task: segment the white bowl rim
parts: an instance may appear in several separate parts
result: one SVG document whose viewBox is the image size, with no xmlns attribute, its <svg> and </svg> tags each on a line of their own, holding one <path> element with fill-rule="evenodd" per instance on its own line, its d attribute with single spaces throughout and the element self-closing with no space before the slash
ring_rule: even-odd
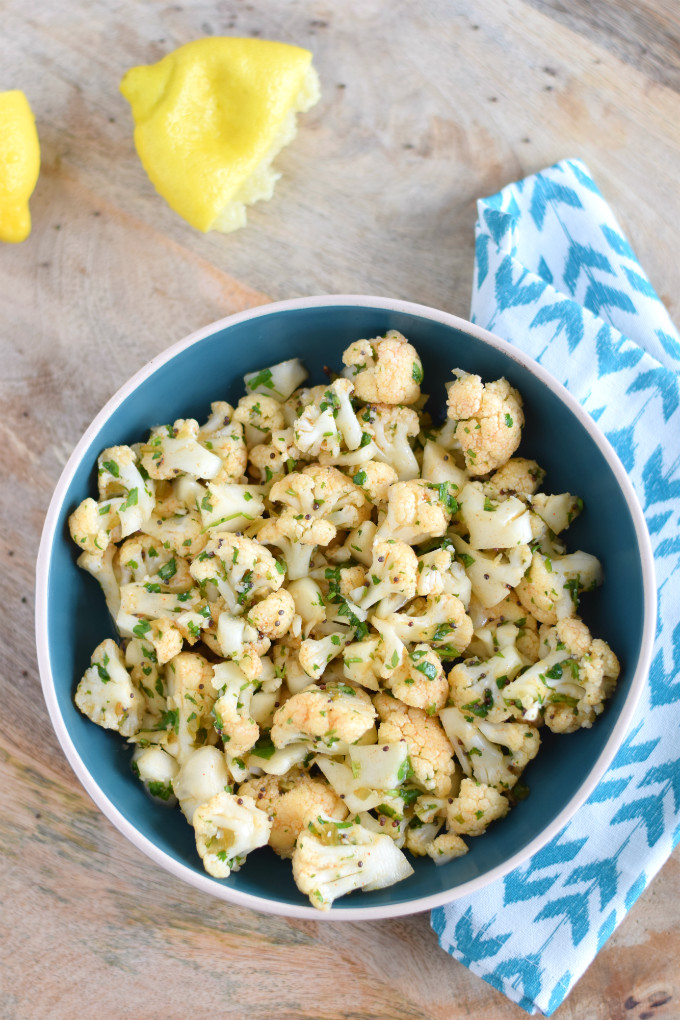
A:
<svg viewBox="0 0 680 1020">
<path fill-rule="evenodd" d="M 371 920 L 404 916 L 438 907 L 474 893 L 517 868 L 557 835 L 591 794 L 614 757 L 630 726 L 648 674 L 655 632 L 656 610 L 656 589 L 651 542 L 641 507 L 625 469 L 609 441 L 566 388 L 528 355 L 496 335 L 453 314 L 406 300 L 365 295 L 342 294 L 300 297 L 257 306 L 213 322 L 173 344 L 139 369 L 108 401 L 79 440 L 63 470 L 52 497 L 44 523 L 36 565 L 36 597 L 35 626 L 38 663 L 44 697 L 55 732 L 65 754 L 79 781 L 100 810 L 127 839 L 161 868 L 198 889 L 238 906 L 289 917 L 336 921 Z M 130 823 L 96 784 L 73 744 L 58 705 L 48 649 L 48 586 L 50 553 L 55 539 L 56 525 L 66 493 L 83 454 L 110 415 L 145 379 L 181 352 L 221 330 L 245 321 L 283 311 L 332 306 L 357 306 L 406 313 L 447 325 L 472 335 L 512 358 L 554 392 L 582 424 L 609 464 L 624 495 L 632 518 L 641 558 L 643 585 L 644 622 L 638 664 L 619 718 L 587 779 L 552 822 L 521 850 L 500 865 L 455 888 L 402 903 L 324 911 L 244 893 L 195 872 L 161 850 Z"/>
</svg>

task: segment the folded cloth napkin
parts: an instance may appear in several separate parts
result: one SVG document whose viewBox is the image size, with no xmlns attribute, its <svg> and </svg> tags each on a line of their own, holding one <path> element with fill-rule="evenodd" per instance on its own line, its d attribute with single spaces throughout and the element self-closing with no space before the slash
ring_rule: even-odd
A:
<svg viewBox="0 0 680 1020">
<path fill-rule="evenodd" d="M 638 494 L 652 539 L 658 588 L 658 625 L 649 679 L 633 724 L 617 756 L 591 797 L 561 833 L 524 865 L 478 893 L 433 911 L 431 923 L 444 949 L 529 1012 L 549 1015 L 557 1008 L 680 840 L 680 492 L 680 338 L 584 163 L 568 159 L 479 201 L 471 319 L 527 352 L 563 383 L 597 422 L 617 452 Z"/>
</svg>

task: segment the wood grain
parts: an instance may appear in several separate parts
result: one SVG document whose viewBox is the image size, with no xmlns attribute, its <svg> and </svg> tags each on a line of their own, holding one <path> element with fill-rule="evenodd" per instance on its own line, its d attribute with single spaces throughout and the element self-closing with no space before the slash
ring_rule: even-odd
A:
<svg viewBox="0 0 680 1020">
<path fill-rule="evenodd" d="M 676 91 L 680 91 L 680 65 L 678 59 L 680 47 L 677 19 L 677 4 L 671 0 L 600 0 L 524 0 L 534 7 L 571 29 L 611 51 L 619 58 L 632 65 L 649 78 Z"/>
<path fill-rule="evenodd" d="M 0 662 L 0 1015 L 5 1020 L 110 1020 L 225 1016 L 234 1020 L 519 1018 L 526 1014 L 439 950 L 425 914 L 399 920 L 335 926 L 270 917 L 220 903 L 154 869 L 90 803 L 62 755 L 42 701 L 33 645 L 34 564 L 45 508 L 68 454 L 103 403 L 140 366 L 180 337 L 220 317 L 272 298 L 340 291 L 394 295 L 468 314 L 476 198 L 568 154 L 585 158 L 671 313 L 680 318 L 677 247 L 680 98 L 677 88 L 679 12 L 665 0 L 569 5 L 569 20 L 555 4 L 429 0 L 419 5 L 385 0 L 270 0 L 265 6 L 230 0 L 171 5 L 162 2 L 6 0 L 0 42 L 1 88 L 24 88 L 37 116 L 43 168 L 32 203 L 34 230 L 25 244 L 0 248 L 0 473 L 0 597 L 3 609 Z M 277 161 L 283 175 L 272 203 L 254 207 L 246 229 L 228 237 L 196 234 L 158 198 L 134 155 L 128 110 L 117 90 L 122 72 L 194 37 L 210 34 L 262 35 L 311 47 L 321 75 L 324 99 L 302 122 L 297 140 Z M 560 1020 L 679 1018 L 680 858 L 676 853 L 616 932 L 556 1016 Z M 623 46 L 631 24 L 642 19 L 648 60 Z"/>
</svg>

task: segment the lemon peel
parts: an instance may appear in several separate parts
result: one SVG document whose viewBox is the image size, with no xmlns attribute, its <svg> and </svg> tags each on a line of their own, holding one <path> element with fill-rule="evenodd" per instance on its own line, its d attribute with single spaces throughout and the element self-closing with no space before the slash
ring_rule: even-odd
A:
<svg viewBox="0 0 680 1020">
<path fill-rule="evenodd" d="M 0 241 L 17 243 L 27 239 L 31 229 L 31 220 L 28 202 L 37 182 L 40 166 L 40 153 L 39 142 L 33 114 L 25 94 L 19 90 L 0 92 Z"/>
<path fill-rule="evenodd" d="M 270 165 L 277 154 L 296 134 L 296 113 L 308 110 L 320 97 L 319 83 L 309 50 L 269 40 L 212 37 L 191 42 L 166 55 L 157 64 L 134 67 L 125 74 L 119 88 L 130 104 L 135 125 L 134 138 L 138 155 L 154 187 L 178 214 L 199 230 L 229 232 L 246 224 L 246 205 L 271 198 L 278 175 Z"/>
</svg>

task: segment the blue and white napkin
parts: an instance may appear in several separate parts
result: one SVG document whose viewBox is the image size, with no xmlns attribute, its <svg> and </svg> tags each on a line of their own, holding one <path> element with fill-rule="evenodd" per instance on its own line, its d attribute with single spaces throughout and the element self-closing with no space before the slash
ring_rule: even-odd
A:
<svg viewBox="0 0 680 1020">
<path fill-rule="evenodd" d="M 433 911 L 431 923 L 444 949 L 529 1012 L 554 1012 L 680 841 L 680 337 L 586 167 L 580 160 L 566 160 L 479 201 L 471 319 L 529 353 L 570 390 L 608 437 L 628 471 L 643 508 L 653 543 L 658 590 L 658 625 L 649 680 L 633 724 L 617 756 L 591 797 L 561 833 L 522 867 L 478 893 Z"/>
</svg>

